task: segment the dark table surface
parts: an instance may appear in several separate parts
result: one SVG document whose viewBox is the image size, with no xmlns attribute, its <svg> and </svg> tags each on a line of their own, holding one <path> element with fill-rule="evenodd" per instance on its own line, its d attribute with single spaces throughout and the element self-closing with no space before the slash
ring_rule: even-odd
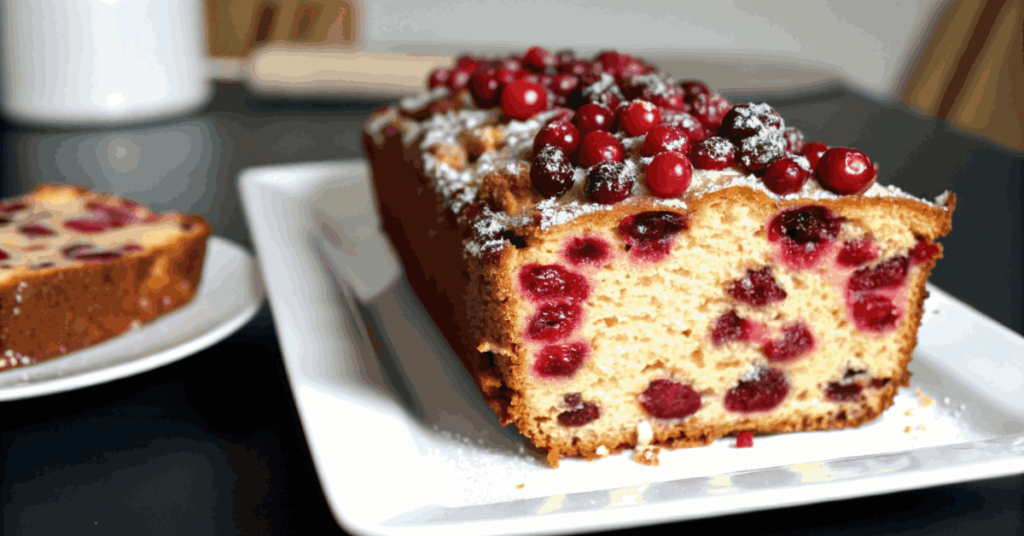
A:
<svg viewBox="0 0 1024 536">
<path fill-rule="evenodd" d="M 294 406 L 268 306 L 248 324 L 228 339 L 181 361 L 133 377 L 70 392 L 0 404 L 0 466 L 0 512 L 4 535 L 99 534 L 343 534 L 327 507 Z M 219 87 L 213 102 L 194 117 L 120 130 L 54 131 L 4 125 L 0 194 L 17 194 L 44 180 L 68 180 L 117 190 L 119 176 L 103 169 L 90 155 L 110 139 L 136 140 L 142 158 L 121 174 L 151 174 L 147 139 L 174 152 L 173 139 L 186 140 L 185 157 L 157 162 L 163 182 L 145 190 L 158 197 L 141 200 L 162 209 L 197 210 L 210 217 L 216 233 L 251 248 L 235 190 L 237 171 L 250 165 L 360 157 L 359 128 L 376 103 L 255 98 L 238 86 Z M 947 253 L 933 273 L 931 282 L 1021 334 L 1024 297 L 1022 270 L 1022 154 L 955 130 L 942 120 L 921 116 L 901 105 L 880 103 L 837 86 L 803 95 L 768 99 L 788 121 L 812 138 L 833 145 L 859 147 L 882 165 L 881 181 L 929 198 L 951 188 L 959 197 L 953 233 L 943 241 Z M 1024 535 L 1024 475 L 863 498 L 672 524 L 660 528 L 699 533 L 735 526 L 745 534 L 930 535 Z"/>
</svg>

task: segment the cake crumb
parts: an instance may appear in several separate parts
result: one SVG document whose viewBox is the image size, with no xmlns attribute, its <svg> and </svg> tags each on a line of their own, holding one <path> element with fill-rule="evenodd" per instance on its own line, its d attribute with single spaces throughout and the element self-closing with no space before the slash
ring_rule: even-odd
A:
<svg viewBox="0 0 1024 536">
<path fill-rule="evenodd" d="M 642 447 L 638 446 L 633 457 L 633 461 L 639 464 L 656 467 L 660 465 L 659 452 L 660 454 L 660 447 L 654 446 L 648 446 Z"/>
<path fill-rule="evenodd" d="M 516 489 L 523 489 L 525 487 L 525 483 L 521 483 L 516 485 Z"/>
<path fill-rule="evenodd" d="M 926 430 L 925 425 L 923 423 L 918 426 L 918 428 L 919 430 L 924 431 Z"/>
<path fill-rule="evenodd" d="M 923 394 L 919 388 L 915 390 L 920 401 L 921 407 L 928 407 L 934 405 L 934 400 L 926 395 Z"/>
<path fill-rule="evenodd" d="M 609 452 L 608 448 L 604 445 L 600 445 L 595 451 L 596 456 L 606 456 L 610 453 Z"/>
<path fill-rule="evenodd" d="M 754 435 L 752 431 L 745 431 L 739 433 L 736 438 L 735 448 L 749 448 L 753 447 L 753 439 Z"/>
<path fill-rule="evenodd" d="M 646 421 L 642 421 L 637 427 L 637 446 L 645 446 L 651 443 L 653 439 L 653 430 L 650 424 Z"/>
<path fill-rule="evenodd" d="M 904 427 L 904 433 L 907 434 L 911 433 L 912 429 L 912 427 L 908 425 Z"/>
<path fill-rule="evenodd" d="M 914 412 L 913 408 L 909 408 L 911 409 L 907 409 L 904 413 L 905 416 L 913 416 Z"/>
</svg>

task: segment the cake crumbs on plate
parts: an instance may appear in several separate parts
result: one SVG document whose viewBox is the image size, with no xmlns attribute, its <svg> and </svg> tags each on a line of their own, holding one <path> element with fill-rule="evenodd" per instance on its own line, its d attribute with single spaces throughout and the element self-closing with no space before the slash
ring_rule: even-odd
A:
<svg viewBox="0 0 1024 536">
<path fill-rule="evenodd" d="M 926 395 L 923 394 L 919 388 L 915 390 L 920 401 L 921 407 L 927 407 L 931 406 L 935 404 L 934 400 Z"/>
<path fill-rule="evenodd" d="M 516 485 L 516 489 L 522 489 L 525 487 L 525 483 L 520 483 Z"/>
</svg>

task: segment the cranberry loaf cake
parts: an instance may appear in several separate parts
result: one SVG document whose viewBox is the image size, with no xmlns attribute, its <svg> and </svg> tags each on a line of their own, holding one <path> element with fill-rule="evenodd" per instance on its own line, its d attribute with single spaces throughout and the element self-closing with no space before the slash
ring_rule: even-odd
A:
<svg viewBox="0 0 1024 536">
<path fill-rule="evenodd" d="M 899 387 L 908 385 L 908 367 L 921 318 L 926 279 L 943 250 L 935 241 L 949 232 L 956 197 L 948 192 L 931 202 L 876 183 L 879 167 L 858 150 L 810 142 L 767 104 L 732 104 L 697 80 L 677 81 L 641 59 L 610 51 L 589 60 L 533 47 L 520 57 L 491 59 L 463 56 L 450 68 L 433 72 L 424 95 L 375 110 L 363 135 L 384 224 L 417 293 L 504 425 L 511 423 L 547 454 L 553 467 L 563 455 L 592 459 L 632 447 L 638 462 L 656 463 L 657 448 L 697 446 L 739 432 L 771 433 L 856 427 L 873 419 L 891 405 Z"/>
<path fill-rule="evenodd" d="M 210 226 L 202 218 L 171 213 L 156 213 L 127 199 L 104 195 L 73 186 L 44 185 L 25 196 L 0 202 L 0 370 L 38 363 L 104 341 L 138 327 L 191 301 L 199 283 Z"/>
</svg>

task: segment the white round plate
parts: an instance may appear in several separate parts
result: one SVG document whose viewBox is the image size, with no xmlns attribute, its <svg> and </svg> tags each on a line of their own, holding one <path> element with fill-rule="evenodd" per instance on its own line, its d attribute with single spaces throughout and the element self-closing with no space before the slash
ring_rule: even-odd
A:
<svg viewBox="0 0 1024 536">
<path fill-rule="evenodd" d="M 202 277 L 196 296 L 189 304 L 134 331 L 89 348 L 71 353 L 65 356 L 33 365 L 11 368 L 0 372 L 0 402 L 56 393 L 90 386 L 142 373 L 187 357 L 219 342 L 247 323 L 259 309 L 264 299 L 264 287 L 253 258 L 241 247 L 225 239 L 213 236 L 208 241 Z"/>
</svg>

